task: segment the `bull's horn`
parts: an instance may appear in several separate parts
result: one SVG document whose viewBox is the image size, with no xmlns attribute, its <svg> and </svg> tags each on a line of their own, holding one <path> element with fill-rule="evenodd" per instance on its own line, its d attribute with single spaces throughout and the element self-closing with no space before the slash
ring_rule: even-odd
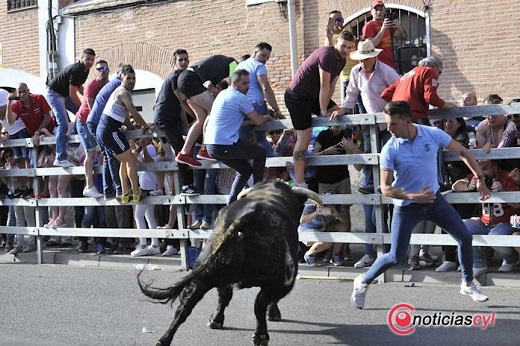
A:
<svg viewBox="0 0 520 346">
<path fill-rule="evenodd" d="M 305 188 L 299 187 L 293 187 L 292 190 L 296 192 L 298 192 L 304 194 L 310 199 L 314 201 L 320 205 L 322 205 L 323 202 L 319 194 L 311 190 Z"/>
<path fill-rule="evenodd" d="M 252 188 L 248 188 L 244 190 L 243 190 L 238 194 L 237 199 L 238 200 L 239 200 L 247 194 Z"/>
</svg>

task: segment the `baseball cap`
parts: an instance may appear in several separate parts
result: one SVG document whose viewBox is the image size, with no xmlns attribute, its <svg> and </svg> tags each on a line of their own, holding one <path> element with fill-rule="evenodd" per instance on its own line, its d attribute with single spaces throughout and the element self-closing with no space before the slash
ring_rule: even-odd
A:
<svg viewBox="0 0 520 346">
<path fill-rule="evenodd" d="M 372 8 L 373 8 L 380 5 L 385 6 L 384 2 L 381 0 L 376 0 L 372 1 Z"/>
</svg>

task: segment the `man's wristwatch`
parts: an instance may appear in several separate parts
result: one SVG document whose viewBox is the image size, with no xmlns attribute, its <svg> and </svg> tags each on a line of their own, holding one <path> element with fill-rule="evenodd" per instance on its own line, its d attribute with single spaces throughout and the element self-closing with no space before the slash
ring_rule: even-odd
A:
<svg viewBox="0 0 520 346">
<path fill-rule="evenodd" d="M 480 173 L 482 174 L 479 174 L 476 176 L 477 180 L 481 181 L 486 179 L 486 177 L 485 173 Z"/>
</svg>

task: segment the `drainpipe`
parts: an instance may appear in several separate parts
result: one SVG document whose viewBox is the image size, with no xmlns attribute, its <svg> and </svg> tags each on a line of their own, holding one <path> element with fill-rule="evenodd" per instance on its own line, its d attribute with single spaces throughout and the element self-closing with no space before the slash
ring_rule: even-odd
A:
<svg viewBox="0 0 520 346">
<path fill-rule="evenodd" d="M 297 71 L 299 65 L 298 60 L 297 39 L 296 22 L 295 0 L 288 0 L 288 14 L 290 42 L 291 66 L 291 70 L 293 77 Z"/>
</svg>

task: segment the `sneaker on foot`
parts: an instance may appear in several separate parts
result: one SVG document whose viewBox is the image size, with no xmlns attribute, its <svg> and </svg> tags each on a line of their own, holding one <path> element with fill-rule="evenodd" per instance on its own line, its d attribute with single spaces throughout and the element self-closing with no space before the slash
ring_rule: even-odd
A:
<svg viewBox="0 0 520 346">
<path fill-rule="evenodd" d="M 163 226 L 158 226 L 157 229 L 173 229 L 173 227 L 168 224 L 167 224 Z"/>
<path fill-rule="evenodd" d="M 139 192 L 137 194 L 133 194 L 132 200 L 134 201 L 132 202 L 138 203 L 144 196 L 144 195 L 143 191 L 139 188 Z"/>
<path fill-rule="evenodd" d="M 354 264 L 354 267 L 357 268 L 363 268 L 371 266 L 374 262 L 375 260 L 372 256 L 368 255 L 364 255 L 359 261 Z"/>
<path fill-rule="evenodd" d="M 63 160 L 59 160 L 56 158 L 53 163 L 53 166 L 61 167 L 65 168 L 69 167 L 73 167 L 74 165 L 67 159 Z"/>
<path fill-rule="evenodd" d="M 196 157 L 201 160 L 217 161 L 216 159 L 211 156 L 207 150 L 204 150 L 200 149 L 197 154 Z"/>
<path fill-rule="evenodd" d="M 148 255 L 156 255 L 161 253 L 160 250 L 159 246 L 155 246 L 152 245 L 148 246 L 147 251 L 148 249 Z"/>
<path fill-rule="evenodd" d="M 332 257 L 329 262 L 335 266 L 342 266 L 343 264 L 343 263 L 339 255 L 332 255 Z"/>
<path fill-rule="evenodd" d="M 186 155 L 184 155 L 179 152 L 176 157 L 175 160 L 175 161 L 179 163 L 188 165 L 188 166 L 197 168 L 198 167 L 202 166 L 201 162 L 198 161 L 193 158 L 190 154 Z"/>
<path fill-rule="evenodd" d="M 16 247 L 12 249 L 12 250 L 8 252 L 8 254 L 15 255 L 21 252 L 22 252 L 23 247 L 21 246 L 16 246 Z"/>
<path fill-rule="evenodd" d="M 502 264 L 499 268 L 498 271 L 501 272 L 509 272 L 513 271 L 516 264 L 517 263 L 509 263 L 504 260 L 503 260 Z"/>
<path fill-rule="evenodd" d="M 430 267 L 434 265 L 435 264 L 435 260 L 427 253 L 424 253 L 419 256 L 420 261 L 424 262 L 424 266 L 426 267 Z M 421 262 L 420 264 L 422 264 Z"/>
<path fill-rule="evenodd" d="M 36 250 L 36 246 L 34 245 L 27 245 L 23 250 L 24 253 L 27 253 L 32 252 Z"/>
<path fill-rule="evenodd" d="M 181 191 L 180 195 L 188 196 L 199 195 L 202 193 L 196 188 L 192 185 L 191 184 L 189 185 L 185 185 L 181 187 Z"/>
<path fill-rule="evenodd" d="M 316 267 L 317 266 L 315 256 L 309 255 L 307 251 L 304 255 L 304 258 L 307 264 L 312 267 Z"/>
<path fill-rule="evenodd" d="M 416 270 L 420 269 L 420 259 L 418 255 L 411 255 L 408 261 L 410 271 L 411 270 Z"/>
<path fill-rule="evenodd" d="M 168 245 L 165 251 L 162 255 L 163 256 L 168 257 L 166 256 L 170 256 L 177 255 L 178 254 L 178 250 L 172 245 Z"/>
<path fill-rule="evenodd" d="M 4 246 L 4 251 L 7 252 L 8 252 L 14 249 L 14 245 L 11 243 L 6 243 L 5 248 Z"/>
<path fill-rule="evenodd" d="M 196 221 L 192 223 L 193 224 L 188 227 L 190 229 L 200 229 L 201 225 L 201 222 L 200 221 Z"/>
<path fill-rule="evenodd" d="M 368 285 L 362 283 L 363 275 L 363 274 L 356 277 L 353 282 L 353 291 L 351 297 L 351 301 L 354 306 L 359 309 L 363 309 L 365 302 L 366 293 L 368 289 Z"/>
<path fill-rule="evenodd" d="M 94 186 L 90 188 L 85 187 L 85 188 L 83 191 L 83 195 L 84 197 L 95 198 L 100 198 L 104 196 L 103 194 L 99 192 L 95 186 Z"/>
<path fill-rule="evenodd" d="M 469 285 L 465 284 L 467 283 L 462 282 L 461 287 L 460 293 L 463 295 L 469 296 L 476 302 L 484 302 L 488 300 L 488 298 L 473 282 Z"/>
<path fill-rule="evenodd" d="M 30 187 L 28 187 L 23 191 L 22 198 L 30 198 L 34 197 L 34 192 L 32 188 Z"/>
<path fill-rule="evenodd" d="M 132 257 L 143 256 L 145 256 L 149 254 L 148 249 L 149 248 L 145 247 L 144 248 L 139 245 L 138 245 L 135 250 L 132 251 L 131 254 Z"/>
<path fill-rule="evenodd" d="M 150 191 L 149 194 L 151 196 L 160 196 L 164 195 L 164 192 L 161 190 L 153 190 L 155 191 Z"/>
<path fill-rule="evenodd" d="M 476 277 L 488 271 L 488 267 L 487 266 L 485 267 L 481 267 L 479 268 L 473 267 L 473 277 Z"/>
<path fill-rule="evenodd" d="M 200 229 L 203 230 L 207 230 L 211 229 L 211 224 L 206 221 L 203 221 L 201 225 L 200 224 Z"/>
<path fill-rule="evenodd" d="M 457 263 L 453 261 L 443 261 L 443 262 L 440 266 L 436 268 L 436 272 L 443 272 L 455 270 L 457 269 Z"/>
<path fill-rule="evenodd" d="M 97 252 L 95 252 L 99 255 L 107 253 L 106 252 L 105 246 L 102 244 L 98 244 L 97 247 Z"/>
</svg>

